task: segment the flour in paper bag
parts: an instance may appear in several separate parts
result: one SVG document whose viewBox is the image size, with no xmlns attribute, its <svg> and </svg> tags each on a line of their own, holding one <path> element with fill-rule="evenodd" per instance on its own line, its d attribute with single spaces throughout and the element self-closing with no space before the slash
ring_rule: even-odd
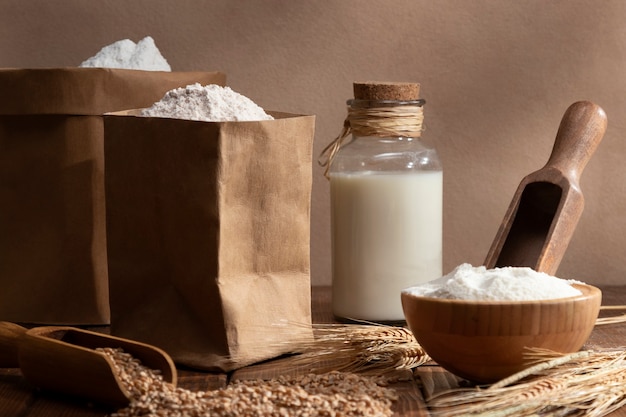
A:
<svg viewBox="0 0 626 417">
<path fill-rule="evenodd" d="M 250 121 L 273 120 L 272 116 L 268 114 L 259 106 L 247 97 L 240 94 L 227 87 L 223 87 L 213 84 L 205 86 L 197 83 L 168 91 L 161 100 L 149 108 L 143 109 L 141 115 L 149 117 L 162 117 L 212 122 L 239 121 Z"/>
<path fill-rule="evenodd" d="M 132 41 L 128 39 L 121 40 L 104 47 L 94 56 L 81 63 L 80 67 L 116 68 L 119 69 L 130 69 L 150 71 L 163 71 L 170 72 L 171 68 L 167 61 L 162 55 L 151 37 L 147 36 L 136 44 Z"/>
</svg>

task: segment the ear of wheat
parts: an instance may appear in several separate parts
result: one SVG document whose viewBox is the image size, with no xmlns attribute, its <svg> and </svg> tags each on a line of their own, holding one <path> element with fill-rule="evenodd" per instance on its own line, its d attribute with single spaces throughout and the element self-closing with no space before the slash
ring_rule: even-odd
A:
<svg viewBox="0 0 626 417">
<path fill-rule="evenodd" d="M 324 373 L 332 371 L 350 372 L 374 375 L 380 375 L 401 370 L 410 370 L 430 360 L 430 358 L 416 340 L 411 331 L 407 328 L 375 324 L 312 324 L 314 337 L 297 343 L 297 353 L 281 360 L 281 366 L 307 369 L 313 373 Z"/>
<path fill-rule="evenodd" d="M 438 394 L 427 400 L 433 415 L 460 416 L 580 416 L 598 417 L 606 415 L 626 404 L 626 350 L 596 351 L 581 351 L 566 355 L 559 353 L 535 349 L 528 352 L 528 359 L 536 364 L 521 372 L 486 388 L 457 389 Z"/>
</svg>

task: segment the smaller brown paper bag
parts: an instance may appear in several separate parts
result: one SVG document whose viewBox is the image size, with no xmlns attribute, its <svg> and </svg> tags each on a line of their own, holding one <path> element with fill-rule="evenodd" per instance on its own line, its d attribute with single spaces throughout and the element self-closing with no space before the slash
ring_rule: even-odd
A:
<svg viewBox="0 0 626 417">
<path fill-rule="evenodd" d="M 311 159 L 315 117 L 273 113 L 275 120 L 252 122 L 206 122 L 137 116 L 138 110 L 105 114 L 106 201 L 112 334 L 157 345 L 168 352 L 177 363 L 199 369 L 227 371 L 293 351 L 294 345 L 311 337 L 310 258 L 310 207 L 312 175 Z"/>
<path fill-rule="evenodd" d="M 94 68 L 60 68 L 56 69 L 0 69 L 0 250 L 0 320 L 26 323 L 83 325 L 92 324 L 108 324 L 110 320 L 106 248 L 104 179 L 104 127 L 102 113 L 148 105 L 158 100 L 170 89 L 198 82 L 204 84 L 225 84 L 225 75 L 218 72 L 163 72 Z"/>
</svg>

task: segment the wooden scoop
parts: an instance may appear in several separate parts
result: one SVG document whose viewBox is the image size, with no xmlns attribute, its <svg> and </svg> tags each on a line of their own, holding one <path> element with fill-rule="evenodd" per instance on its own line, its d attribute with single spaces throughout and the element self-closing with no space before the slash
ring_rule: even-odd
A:
<svg viewBox="0 0 626 417">
<path fill-rule="evenodd" d="M 599 144 L 606 130 L 607 120 L 605 113 L 600 107 L 591 102 L 583 101 L 572 104 L 565 113 L 561 122 L 550 158 L 544 167 L 526 176 L 520 183 L 486 258 L 485 264 L 487 268 L 510 266 L 523 266 L 530 267 L 537 271 L 555 275 L 572 236 L 583 209 L 584 199 L 579 186 L 579 178 L 585 166 Z"/>
<path fill-rule="evenodd" d="M 19 367 L 25 379 L 35 386 L 57 392 L 86 398 L 105 405 L 121 408 L 129 404 L 130 394 L 119 379 L 113 369 L 113 362 L 104 354 L 93 349 L 104 347 L 120 348 L 142 362 L 147 368 L 160 370 L 165 381 L 176 384 L 177 372 L 172 359 L 163 351 L 153 346 L 141 343 L 94 332 L 70 327 L 39 327 L 28 330 L 16 324 L 0 321 L 0 367 Z"/>
</svg>

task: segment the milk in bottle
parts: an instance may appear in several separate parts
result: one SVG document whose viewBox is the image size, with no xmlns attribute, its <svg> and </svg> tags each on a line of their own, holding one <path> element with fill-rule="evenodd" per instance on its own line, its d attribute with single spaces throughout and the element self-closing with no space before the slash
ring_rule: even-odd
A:
<svg viewBox="0 0 626 417">
<path fill-rule="evenodd" d="M 333 312 L 338 318 L 382 322 L 395 322 L 404 320 L 400 297 L 401 291 L 408 287 L 442 277 L 442 204 L 443 174 L 436 150 L 421 139 L 424 100 L 419 99 L 419 83 L 354 83 L 355 99 L 349 101 L 346 137 L 338 138 L 339 144 L 330 158 L 328 175 L 331 193 L 332 295 Z"/>
</svg>

